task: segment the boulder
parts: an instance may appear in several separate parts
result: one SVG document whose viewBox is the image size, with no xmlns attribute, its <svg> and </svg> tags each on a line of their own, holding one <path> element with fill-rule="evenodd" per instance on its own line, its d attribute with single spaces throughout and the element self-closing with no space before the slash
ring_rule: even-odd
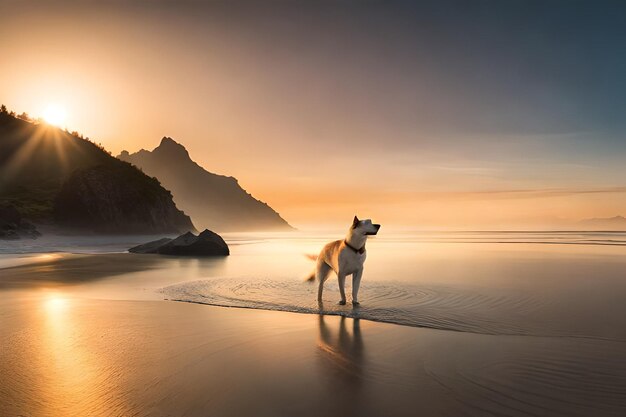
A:
<svg viewBox="0 0 626 417">
<path fill-rule="evenodd" d="M 197 236 L 190 232 L 181 235 L 174 239 L 165 238 L 139 245 L 129 249 L 130 253 L 150 253 L 167 255 L 186 256 L 229 256 L 229 250 L 228 246 L 221 236 L 209 230 L 205 230 Z"/>
<path fill-rule="evenodd" d="M 9 205 L 0 206 L 0 239 L 11 240 L 16 240 L 25 237 L 35 239 L 42 235 L 36 230 L 34 225 L 24 220 L 21 216 L 20 212 L 13 206 Z"/>
<path fill-rule="evenodd" d="M 134 253 L 146 254 L 149 253 L 157 253 L 156 250 L 161 246 L 173 240 L 174 239 L 168 238 L 163 238 L 158 240 L 148 242 L 144 244 L 139 245 L 129 249 L 129 252 Z"/>
</svg>

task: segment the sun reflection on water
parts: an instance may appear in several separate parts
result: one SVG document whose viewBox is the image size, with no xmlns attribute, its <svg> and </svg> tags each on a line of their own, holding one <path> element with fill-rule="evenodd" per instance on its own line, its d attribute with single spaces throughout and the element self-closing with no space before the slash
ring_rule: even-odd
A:
<svg viewBox="0 0 626 417">
<path fill-rule="evenodd" d="M 81 409 L 88 397 L 87 393 L 99 392 L 94 385 L 94 366 L 93 357 L 80 341 L 82 332 L 81 320 L 72 314 L 73 300 L 64 293 L 56 291 L 52 291 L 43 296 L 43 320 L 44 330 L 42 344 L 42 354 L 48 364 L 47 371 L 48 382 L 47 386 L 49 397 L 53 400 L 47 403 L 52 413 L 62 412 L 72 414 Z"/>
<path fill-rule="evenodd" d="M 61 313 L 67 308 L 69 303 L 68 299 L 61 295 L 53 293 L 47 297 L 44 303 L 45 308 L 49 315 L 57 316 Z"/>
</svg>

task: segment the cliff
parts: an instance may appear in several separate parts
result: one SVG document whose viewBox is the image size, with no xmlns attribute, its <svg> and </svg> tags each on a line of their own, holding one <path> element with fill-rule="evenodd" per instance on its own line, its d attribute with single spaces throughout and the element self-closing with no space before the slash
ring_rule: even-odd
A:
<svg viewBox="0 0 626 417">
<path fill-rule="evenodd" d="M 57 224 L 72 227 L 89 228 L 97 232 L 110 233 L 177 233 L 183 230 L 194 230 L 190 219 L 175 207 L 171 193 L 163 188 L 156 179 L 141 175 L 136 175 L 136 169 L 129 165 L 118 164 L 113 166 L 101 165 L 75 171 L 62 186 L 55 200 L 54 213 Z"/>
<path fill-rule="evenodd" d="M 34 225 L 24 220 L 18 210 L 12 206 L 0 206 L 0 239 L 9 240 L 16 240 L 22 238 L 27 238 L 36 239 L 41 235 Z"/>
<path fill-rule="evenodd" d="M 293 229 L 280 215 L 267 204 L 256 199 L 240 186 L 237 179 L 209 172 L 192 160 L 186 148 L 169 137 L 164 137 L 158 147 L 151 151 L 141 150 L 132 154 L 124 151 L 117 157 L 135 165 L 148 174 L 157 178 L 171 191 L 177 204 L 189 213 L 198 227 L 221 231 L 288 230 Z"/>
<path fill-rule="evenodd" d="M 24 218 L 37 223 L 65 227 L 80 231 L 125 233 L 176 233 L 195 230 L 189 218 L 175 206 L 170 192 L 161 186 L 157 180 L 146 175 L 138 169 L 113 157 L 100 146 L 79 136 L 45 124 L 38 124 L 19 119 L 5 112 L 0 112 L 0 204 L 14 206 Z"/>
</svg>

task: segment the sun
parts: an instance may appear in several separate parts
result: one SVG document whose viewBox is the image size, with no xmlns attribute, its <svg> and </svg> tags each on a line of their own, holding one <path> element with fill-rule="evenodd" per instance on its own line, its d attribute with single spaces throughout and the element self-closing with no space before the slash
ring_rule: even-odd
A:
<svg viewBox="0 0 626 417">
<path fill-rule="evenodd" d="M 58 104 L 54 103 L 55 104 L 49 104 L 45 109 L 43 115 L 44 120 L 49 124 L 54 125 L 60 127 L 65 123 L 66 115 L 66 111 L 64 107 Z"/>
</svg>

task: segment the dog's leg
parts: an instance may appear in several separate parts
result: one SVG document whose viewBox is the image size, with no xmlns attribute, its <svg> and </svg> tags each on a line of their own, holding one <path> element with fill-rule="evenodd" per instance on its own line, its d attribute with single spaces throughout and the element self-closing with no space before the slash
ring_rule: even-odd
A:
<svg viewBox="0 0 626 417">
<path fill-rule="evenodd" d="M 346 274 L 339 270 L 338 274 L 339 288 L 341 297 L 341 301 L 339 303 L 340 305 L 344 305 L 346 304 L 345 285 Z"/>
<path fill-rule="evenodd" d="M 319 282 L 318 293 L 318 302 L 322 302 L 322 296 L 324 283 L 327 279 L 331 269 L 329 265 L 321 259 L 318 260 L 316 267 L 316 278 Z"/>
<path fill-rule="evenodd" d="M 358 300 L 358 293 L 360 285 L 361 277 L 362 277 L 363 269 L 361 268 L 353 274 L 352 283 L 352 301 L 353 305 L 358 305 L 360 304 Z"/>
<path fill-rule="evenodd" d="M 319 282 L 318 293 L 318 302 L 322 303 L 322 296 L 323 292 L 324 280 L 320 280 Z"/>
</svg>

